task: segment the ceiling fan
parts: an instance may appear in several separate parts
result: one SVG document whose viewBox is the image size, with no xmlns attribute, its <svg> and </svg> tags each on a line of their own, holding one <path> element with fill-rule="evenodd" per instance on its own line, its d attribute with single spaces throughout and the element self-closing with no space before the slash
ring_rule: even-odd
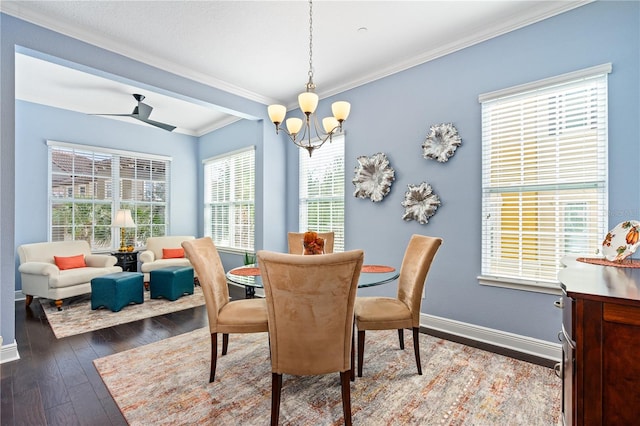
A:
<svg viewBox="0 0 640 426">
<path fill-rule="evenodd" d="M 163 129 L 168 131 L 172 131 L 177 127 L 168 124 L 148 119 L 153 109 L 153 107 L 149 105 L 142 102 L 145 98 L 145 96 L 140 94 L 132 94 L 138 103 L 135 107 L 132 113 L 128 114 L 94 114 L 92 115 L 113 116 L 131 117 L 133 118 L 146 123 Z"/>
</svg>

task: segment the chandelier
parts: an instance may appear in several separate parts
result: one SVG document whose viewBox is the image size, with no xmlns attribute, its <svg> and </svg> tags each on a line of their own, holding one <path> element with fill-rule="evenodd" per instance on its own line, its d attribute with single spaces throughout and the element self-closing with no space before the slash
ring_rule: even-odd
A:
<svg viewBox="0 0 640 426">
<path fill-rule="evenodd" d="M 316 86 L 313 81 L 313 75 L 312 52 L 313 44 L 312 29 L 313 25 L 312 10 L 312 0 L 309 0 L 309 63 L 308 80 L 305 91 L 298 96 L 299 107 L 304 114 L 304 121 L 298 117 L 287 118 L 286 123 L 286 130 L 280 127 L 284 120 L 286 113 L 286 106 L 276 104 L 268 106 L 268 114 L 276 129 L 276 135 L 281 130 L 286 133 L 294 144 L 307 150 L 310 157 L 314 150 L 321 147 L 327 140 L 331 142 L 333 135 L 342 132 L 342 122 L 348 118 L 350 110 L 350 103 L 343 101 L 337 101 L 332 104 L 333 117 L 325 117 L 322 121 L 322 129 L 320 128 L 315 111 L 317 107 L 319 98 L 315 91 Z M 315 132 L 315 137 L 311 134 Z"/>
</svg>

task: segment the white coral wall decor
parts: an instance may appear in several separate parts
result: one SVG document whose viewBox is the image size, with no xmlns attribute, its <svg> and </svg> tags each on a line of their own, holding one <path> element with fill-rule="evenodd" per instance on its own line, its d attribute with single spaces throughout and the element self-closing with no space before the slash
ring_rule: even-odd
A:
<svg viewBox="0 0 640 426">
<path fill-rule="evenodd" d="M 404 200 L 401 204 L 406 209 L 402 219 L 406 221 L 415 220 L 422 224 L 427 224 L 430 217 L 434 215 L 437 209 L 441 204 L 440 200 L 437 194 L 434 193 L 431 186 L 425 182 L 424 182 L 419 185 L 413 185 L 409 184 Z"/>
<path fill-rule="evenodd" d="M 392 184 L 395 179 L 395 170 L 389 166 L 389 161 L 384 153 L 377 153 L 370 157 L 364 156 L 357 157 L 358 165 L 355 169 L 355 175 L 352 181 L 356 188 L 354 196 L 358 198 L 369 198 L 374 202 L 382 201 L 389 192 Z"/>
<path fill-rule="evenodd" d="M 461 139 L 456 128 L 450 123 L 443 123 L 441 124 L 430 126 L 430 132 L 422 146 L 423 150 L 423 157 L 426 159 L 433 159 L 439 162 L 446 162 L 455 152 L 457 147 L 461 145 Z"/>
</svg>

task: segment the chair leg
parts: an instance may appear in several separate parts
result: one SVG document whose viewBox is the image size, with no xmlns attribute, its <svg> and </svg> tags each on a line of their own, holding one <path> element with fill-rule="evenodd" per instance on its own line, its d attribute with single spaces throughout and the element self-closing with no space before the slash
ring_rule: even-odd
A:
<svg viewBox="0 0 640 426">
<path fill-rule="evenodd" d="M 351 356 L 351 360 L 350 379 L 351 381 L 355 381 L 355 321 L 353 326 L 352 333 L 352 337 Z"/>
<path fill-rule="evenodd" d="M 413 327 L 413 337 L 414 349 L 418 374 L 422 375 L 421 363 L 420 359 L 419 340 L 419 328 L 417 327 Z"/>
<path fill-rule="evenodd" d="M 362 377 L 363 365 L 364 344 L 365 340 L 365 331 L 363 330 L 358 330 L 358 377 Z"/>
<path fill-rule="evenodd" d="M 279 416 L 280 402 L 282 383 L 282 374 L 272 373 L 272 395 L 271 418 L 271 426 L 278 426 Z"/>
<path fill-rule="evenodd" d="M 228 341 L 229 337 L 228 333 L 223 333 L 223 336 L 222 355 L 226 355 L 227 353 L 228 345 Z"/>
<path fill-rule="evenodd" d="M 343 407 L 343 411 L 345 426 L 352 426 L 351 411 L 350 388 L 350 378 L 351 374 L 349 370 L 344 372 L 340 372 L 341 380 L 342 399 Z"/>
<path fill-rule="evenodd" d="M 215 376 L 217 360 L 217 333 L 211 333 L 211 365 L 209 383 L 213 382 L 215 380 Z"/>
<path fill-rule="evenodd" d="M 403 329 L 398 329 L 398 333 L 400 348 L 402 350 L 404 350 L 404 336 Z"/>
<path fill-rule="evenodd" d="M 33 300 L 33 296 L 31 295 L 26 295 L 25 304 L 26 307 L 29 307 Z"/>
</svg>

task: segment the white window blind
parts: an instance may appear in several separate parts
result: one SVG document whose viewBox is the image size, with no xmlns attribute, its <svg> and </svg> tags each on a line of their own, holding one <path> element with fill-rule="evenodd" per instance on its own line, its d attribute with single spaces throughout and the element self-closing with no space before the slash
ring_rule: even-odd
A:
<svg viewBox="0 0 640 426">
<path fill-rule="evenodd" d="M 557 274 L 562 256 L 569 254 L 594 255 L 606 233 L 607 209 L 607 76 L 611 65 L 592 69 L 590 73 L 581 72 L 523 87 L 522 91 L 509 90 L 506 96 L 481 96 L 482 108 L 482 277 L 489 280 L 522 283 L 527 286 L 557 288 Z"/>
<path fill-rule="evenodd" d="M 255 218 L 254 210 L 255 178 L 255 148 L 252 148 L 234 152 L 210 159 L 204 161 L 205 235 L 211 237 L 218 248 L 243 251 L 254 251 L 254 240 Z"/>
<path fill-rule="evenodd" d="M 86 240 L 94 250 L 116 249 L 120 244 L 120 232 L 113 233 L 112 219 L 118 209 L 130 209 L 137 227 L 125 229 L 126 244 L 132 244 L 138 247 L 144 246 L 148 237 L 165 235 L 167 231 L 168 205 L 168 189 L 170 162 L 169 158 L 131 152 L 119 151 L 52 141 L 48 141 L 49 159 L 49 181 L 50 241 Z"/>
<path fill-rule="evenodd" d="M 304 232 L 308 230 L 319 232 L 328 232 L 333 231 L 335 235 L 334 252 L 344 251 L 344 187 L 345 183 L 344 164 L 344 134 L 333 138 L 332 142 L 325 143 L 321 148 L 314 151 L 311 158 L 306 150 L 299 149 L 299 231 Z"/>
</svg>

